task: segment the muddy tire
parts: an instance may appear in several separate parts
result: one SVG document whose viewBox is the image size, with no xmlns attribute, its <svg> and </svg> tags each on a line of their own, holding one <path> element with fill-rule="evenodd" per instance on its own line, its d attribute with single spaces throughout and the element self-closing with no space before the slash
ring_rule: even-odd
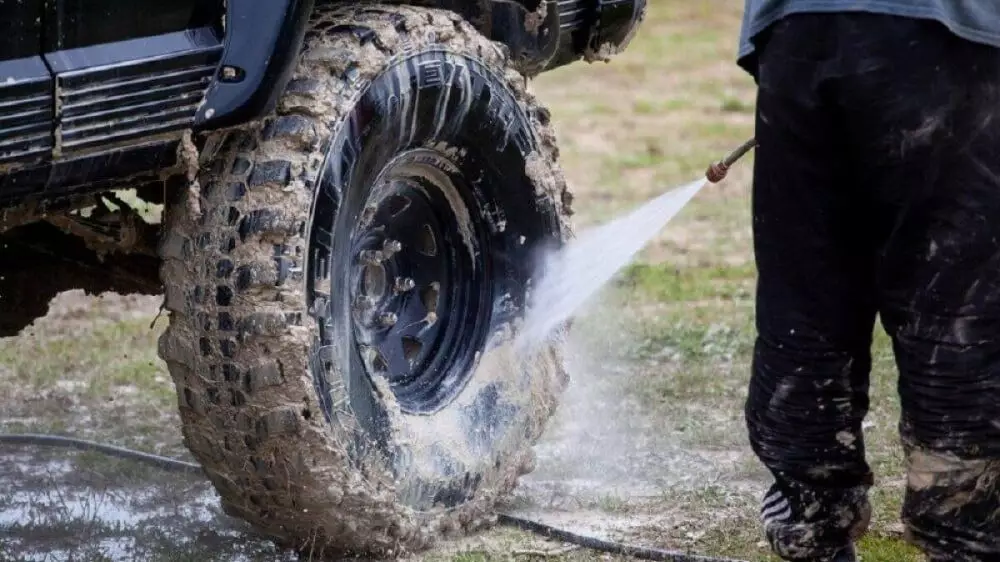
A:
<svg viewBox="0 0 1000 562">
<path fill-rule="evenodd" d="M 527 360 L 511 352 L 538 250 L 566 239 L 568 201 L 546 112 L 525 90 L 525 80 L 510 68 L 504 52 L 452 13 L 422 9 L 365 6 L 316 15 L 296 71 L 273 116 L 246 130 L 213 135 L 203 143 L 198 181 L 185 200 L 168 206 L 162 273 L 171 320 L 159 346 L 176 386 L 185 441 L 221 495 L 225 510 L 290 546 L 312 553 L 393 555 L 425 548 L 439 535 L 479 528 L 492 520 L 491 508 L 533 464 L 532 448 L 566 383 L 558 338 Z"/>
</svg>

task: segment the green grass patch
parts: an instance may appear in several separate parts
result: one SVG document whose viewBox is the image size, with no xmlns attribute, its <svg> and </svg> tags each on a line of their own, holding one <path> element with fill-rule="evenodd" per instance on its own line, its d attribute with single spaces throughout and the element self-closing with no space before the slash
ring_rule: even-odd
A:
<svg viewBox="0 0 1000 562">
<path fill-rule="evenodd" d="M 705 267 L 685 268 L 676 268 L 667 263 L 636 263 L 626 268 L 616 281 L 616 286 L 620 289 L 627 289 L 634 297 L 661 302 L 675 302 L 713 300 L 744 300 L 750 297 L 755 277 L 755 267 L 751 264 L 732 266 L 717 265 Z"/>
<path fill-rule="evenodd" d="M 705 376 L 697 371 L 704 367 L 713 368 L 722 363 L 738 362 L 748 358 L 752 348 L 754 334 L 752 333 L 748 315 L 744 313 L 741 317 L 733 317 L 730 322 L 718 322 L 710 324 L 680 320 L 674 323 L 661 325 L 655 324 L 645 326 L 642 337 L 630 351 L 633 358 L 642 361 L 675 363 L 696 378 Z"/>
<path fill-rule="evenodd" d="M 62 332 L 51 332 L 42 327 L 33 330 L 33 334 L 15 338 L 0 339 L 0 364 L 10 371 L 15 381 L 35 389 L 41 389 L 57 385 L 61 382 L 72 383 L 75 390 L 83 390 L 93 397 L 105 395 L 120 386 L 132 386 L 162 404 L 172 389 L 162 383 L 165 371 L 156 353 L 156 343 L 160 329 L 150 329 L 150 318 L 138 318 L 109 323 L 100 323 Z"/>
<path fill-rule="evenodd" d="M 871 534 L 862 540 L 859 546 L 859 552 L 865 562 L 924 562 L 925 558 L 918 550 L 901 539 L 875 534 Z"/>
</svg>

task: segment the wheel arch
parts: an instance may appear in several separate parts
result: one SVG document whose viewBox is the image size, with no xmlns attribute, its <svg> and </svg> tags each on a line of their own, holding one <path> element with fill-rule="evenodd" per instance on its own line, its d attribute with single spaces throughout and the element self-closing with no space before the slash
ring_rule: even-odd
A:
<svg viewBox="0 0 1000 562">
<path fill-rule="evenodd" d="M 553 0 L 385 0 L 378 3 L 390 5 L 407 5 L 448 10 L 460 15 L 486 37 L 507 47 L 516 66 L 522 73 L 532 76 L 582 60 L 606 60 L 625 49 L 644 19 L 647 0 L 574 0 L 557 2 Z M 317 5 L 354 5 L 357 0 L 316 0 Z"/>
</svg>

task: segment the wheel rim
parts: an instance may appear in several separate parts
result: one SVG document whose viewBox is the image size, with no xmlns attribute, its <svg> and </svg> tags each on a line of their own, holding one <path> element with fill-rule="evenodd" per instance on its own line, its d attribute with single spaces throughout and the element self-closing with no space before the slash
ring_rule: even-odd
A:
<svg viewBox="0 0 1000 562">
<path fill-rule="evenodd" d="M 347 317 L 353 350 L 368 378 L 386 380 L 403 412 L 411 413 L 431 413 L 449 402 L 466 383 L 477 351 L 481 348 L 491 319 L 492 287 L 488 280 L 483 250 L 489 241 L 473 219 L 467 199 L 470 192 L 459 169 L 441 154 L 427 150 L 414 150 L 395 157 L 383 170 L 366 196 L 350 235 L 350 256 L 346 263 L 349 292 Z M 331 278 L 345 278 L 342 272 L 331 271 Z"/>
<path fill-rule="evenodd" d="M 307 263 L 305 268 L 307 313 L 316 320 L 318 331 L 309 352 L 310 371 L 327 421 L 348 420 L 360 429 L 351 457 L 360 459 L 372 445 L 406 465 L 408 461 L 392 437 L 407 421 L 394 413 L 432 415 L 451 405 L 479 372 L 474 365 L 493 333 L 506 334 L 518 328 L 541 253 L 562 240 L 562 225 L 557 202 L 541 194 L 553 188 L 543 170 L 535 179 L 531 159 L 539 150 L 529 117 L 493 74 L 476 60 L 434 50 L 404 58 L 374 80 L 355 104 L 332 139 L 314 191 L 308 227 Z M 405 220 L 410 226 L 429 224 L 439 250 L 451 251 L 449 260 L 420 270 L 438 272 L 436 327 L 421 333 L 422 341 L 391 342 L 396 354 L 378 349 L 385 328 L 412 326 L 400 313 L 424 318 L 428 310 L 384 302 L 385 292 L 413 277 L 404 268 L 372 260 L 388 240 L 400 241 L 399 253 L 414 250 L 409 239 L 377 230 L 397 223 L 379 215 L 408 190 L 432 196 L 439 230 L 427 220 Z M 417 89 L 409 78 L 441 64 L 463 70 L 450 73 L 454 85 L 429 83 Z M 494 411 L 504 406 L 494 398 L 485 397 L 487 404 L 470 409 L 464 401 L 461 415 L 478 427 L 480 411 L 490 420 L 500 419 Z M 470 399 L 488 394 L 498 373 L 488 371 Z M 393 356 L 414 362 L 412 372 L 389 366 Z M 498 440 L 501 431 L 485 436 L 477 428 L 470 439 Z M 419 295 L 426 285 L 416 279 L 408 295 Z"/>
</svg>

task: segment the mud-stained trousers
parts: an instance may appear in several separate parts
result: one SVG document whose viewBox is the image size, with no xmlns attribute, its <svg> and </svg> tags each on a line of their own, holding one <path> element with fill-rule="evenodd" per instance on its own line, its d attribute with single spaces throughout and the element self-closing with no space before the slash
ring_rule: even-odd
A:
<svg viewBox="0 0 1000 562">
<path fill-rule="evenodd" d="M 898 370 L 902 415 L 899 427 L 907 458 L 908 484 L 902 515 L 908 538 L 936 560 L 1000 560 L 1000 50 L 959 39 L 938 23 L 861 13 L 798 15 L 776 24 L 764 38 L 759 60 L 756 155 L 753 194 L 753 231 L 759 279 L 753 373 L 745 412 L 752 448 L 776 478 L 761 507 L 766 535 L 777 554 L 786 560 L 823 560 L 865 532 L 871 515 L 867 495 L 874 478 L 865 457 L 862 421 L 867 412 L 872 333 L 877 315 L 892 340 Z"/>
</svg>

